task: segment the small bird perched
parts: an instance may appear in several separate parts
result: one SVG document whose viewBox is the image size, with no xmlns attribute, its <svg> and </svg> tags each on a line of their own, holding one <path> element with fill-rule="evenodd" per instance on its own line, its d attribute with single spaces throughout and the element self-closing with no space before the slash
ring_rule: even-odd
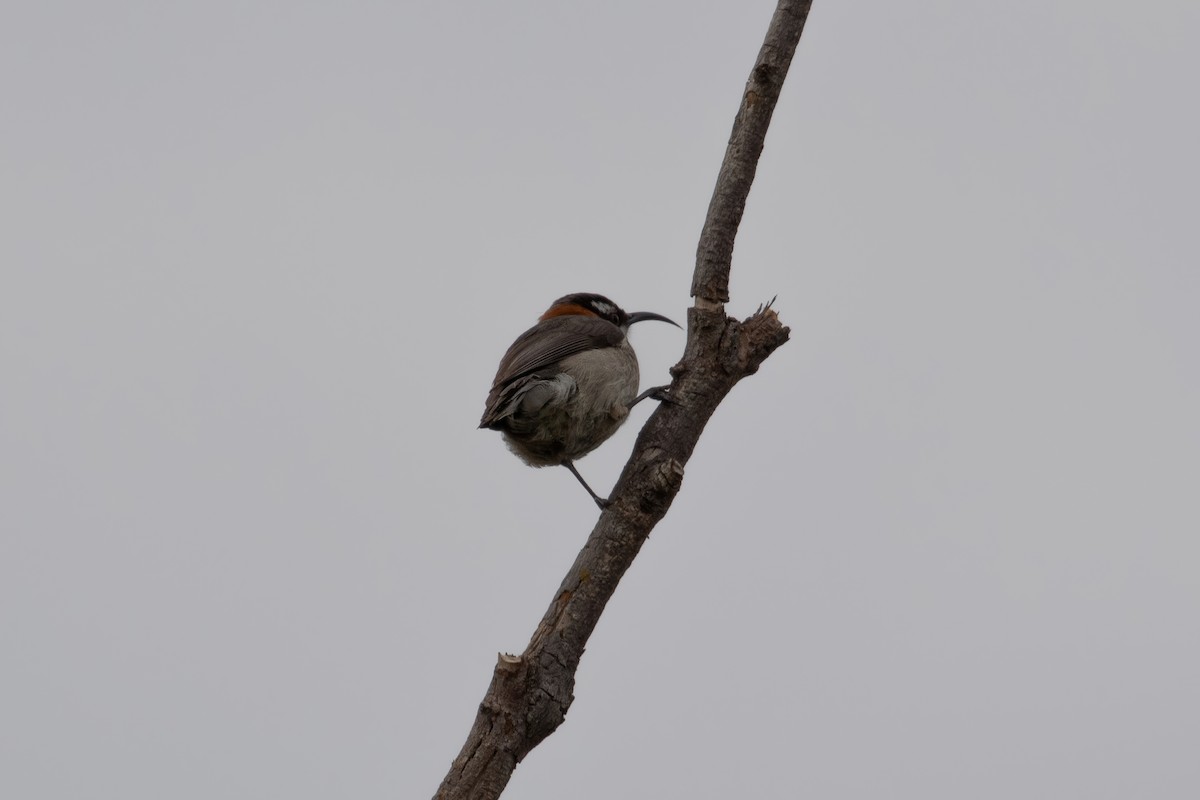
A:
<svg viewBox="0 0 1200 800">
<path fill-rule="evenodd" d="M 510 449 L 531 467 L 562 465 L 568 468 L 603 510 L 610 502 L 598 496 L 577 471 L 572 462 L 591 452 L 616 432 L 635 404 L 649 395 L 662 399 L 665 387 L 656 387 L 638 396 L 639 376 L 638 362 L 627 337 L 628 327 L 639 321 L 656 320 L 679 326 L 670 319 L 651 312 L 627 313 L 606 297 L 590 293 L 573 293 L 556 300 L 534 326 L 519 336 L 501 360 L 479 427 L 501 431 Z"/>
</svg>

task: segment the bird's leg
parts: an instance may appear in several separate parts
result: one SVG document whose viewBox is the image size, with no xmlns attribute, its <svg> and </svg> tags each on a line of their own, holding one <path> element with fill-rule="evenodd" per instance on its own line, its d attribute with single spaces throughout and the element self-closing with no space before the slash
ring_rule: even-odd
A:
<svg viewBox="0 0 1200 800">
<path fill-rule="evenodd" d="M 670 385 L 663 385 L 661 386 L 651 387 L 640 394 L 631 402 L 629 407 L 631 408 L 641 401 L 648 398 L 652 398 L 661 402 L 668 402 L 672 403 L 677 402 L 670 396 Z"/>
<path fill-rule="evenodd" d="M 562 463 L 575 477 L 587 491 L 602 511 L 606 509 L 611 503 L 611 501 L 600 497 L 594 492 L 577 470 L 571 460 L 564 460 Z"/>
</svg>

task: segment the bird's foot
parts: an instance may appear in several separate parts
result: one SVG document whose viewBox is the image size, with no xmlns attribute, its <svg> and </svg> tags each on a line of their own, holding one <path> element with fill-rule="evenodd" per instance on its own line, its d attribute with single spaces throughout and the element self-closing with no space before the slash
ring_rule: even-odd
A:
<svg viewBox="0 0 1200 800">
<path fill-rule="evenodd" d="M 662 385 L 660 386 L 652 387 L 644 391 L 635 398 L 630 405 L 631 408 L 644 399 L 651 398 L 660 402 L 673 403 L 679 402 L 673 398 L 670 392 L 670 385 Z"/>
<path fill-rule="evenodd" d="M 562 463 L 576 478 L 585 489 L 595 502 L 602 512 L 612 504 L 611 500 L 601 497 L 595 493 L 583 478 L 570 460 L 564 460 Z"/>
</svg>

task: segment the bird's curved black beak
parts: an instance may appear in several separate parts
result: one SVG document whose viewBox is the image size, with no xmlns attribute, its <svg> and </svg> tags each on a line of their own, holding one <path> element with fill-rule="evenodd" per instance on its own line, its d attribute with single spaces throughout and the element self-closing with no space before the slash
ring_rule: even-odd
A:
<svg viewBox="0 0 1200 800">
<path fill-rule="evenodd" d="M 634 312 L 627 315 L 627 326 L 638 322 L 652 320 L 665 322 L 680 327 L 677 323 L 667 317 L 651 312 Z"/>
</svg>

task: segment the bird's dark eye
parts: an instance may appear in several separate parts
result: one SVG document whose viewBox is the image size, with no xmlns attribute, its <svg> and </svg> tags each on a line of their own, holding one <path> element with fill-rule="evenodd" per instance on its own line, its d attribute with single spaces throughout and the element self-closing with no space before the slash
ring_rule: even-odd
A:
<svg viewBox="0 0 1200 800">
<path fill-rule="evenodd" d="M 621 323 L 621 314 L 620 310 L 610 303 L 600 300 L 592 300 L 589 304 L 592 311 L 602 318 L 619 326 Z"/>
</svg>

